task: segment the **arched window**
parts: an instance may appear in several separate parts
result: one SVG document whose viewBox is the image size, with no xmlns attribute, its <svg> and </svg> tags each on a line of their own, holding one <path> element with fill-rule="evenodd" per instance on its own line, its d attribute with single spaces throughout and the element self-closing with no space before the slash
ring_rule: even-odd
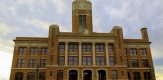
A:
<svg viewBox="0 0 163 80">
<path fill-rule="evenodd" d="M 92 80 L 92 71 L 90 70 L 84 70 L 83 73 L 83 80 Z"/>
<path fill-rule="evenodd" d="M 104 70 L 99 70 L 98 73 L 98 80 L 106 80 L 106 71 Z"/>
<path fill-rule="evenodd" d="M 21 72 L 16 72 L 15 76 L 15 80 L 23 80 L 23 73 Z"/>
<path fill-rule="evenodd" d="M 78 71 L 76 70 L 70 70 L 69 73 L 69 80 L 78 80 Z"/>
<path fill-rule="evenodd" d="M 58 70 L 57 73 L 57 80 L 63 80 L 63 70 Z"/>
</svg>

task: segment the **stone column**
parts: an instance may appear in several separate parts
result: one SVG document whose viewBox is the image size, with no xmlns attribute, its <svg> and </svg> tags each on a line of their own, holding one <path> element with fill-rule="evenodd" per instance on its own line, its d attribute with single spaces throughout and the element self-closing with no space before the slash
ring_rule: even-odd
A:
<svg viewBox="0 0 163 80">
<path fill-rule="evenodd" d="M 106 65 L 109 66 L 109 54 L 108 47 L 108 43 L 106 41 L 105 45 L 106 51 L 106 56 L 105 54 L 106 58 Z"/>
<path fill-rule="evenodd" d="M 92 43 L 92 47 L 93 51 L 92 49 L 93 62 L 93 66 L 97 65 L 96 64 L 95 57 L 95 42 Z"/>
<path fill-rule="evenodd" d="M 82 66 L 82 42 L 79 42 L 79 66 Z"/>
<path fill-rule="evenodd" d="M 68 42 L 65 42 L 65 66 L 68 66 Z"/>
</svg>

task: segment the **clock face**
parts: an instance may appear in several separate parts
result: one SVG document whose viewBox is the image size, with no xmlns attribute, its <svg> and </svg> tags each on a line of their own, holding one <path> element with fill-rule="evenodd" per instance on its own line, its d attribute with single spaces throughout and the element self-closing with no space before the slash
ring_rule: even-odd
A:
<svg viewBox="0 0 163 80">
<path fill-rule="evenodd" d="M 86 9 L 87 8 L 87 4 L 85 3 L 80 3 L 79 5 L 81 9 Z"/>
</svg>

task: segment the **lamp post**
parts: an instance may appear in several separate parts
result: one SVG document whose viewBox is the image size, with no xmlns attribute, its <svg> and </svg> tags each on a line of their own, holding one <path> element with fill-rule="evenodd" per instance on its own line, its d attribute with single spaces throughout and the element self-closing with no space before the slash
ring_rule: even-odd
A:
<svg viewBox="0 0 163 80">
<path fill-rule="evenodd" d="M 38 77 L 39 77 L 38 73 L 39 75 L 39 65 L 37 65 L 36 72 L 36 80 L 40 80 L 39 79 Z"/>
</svg>

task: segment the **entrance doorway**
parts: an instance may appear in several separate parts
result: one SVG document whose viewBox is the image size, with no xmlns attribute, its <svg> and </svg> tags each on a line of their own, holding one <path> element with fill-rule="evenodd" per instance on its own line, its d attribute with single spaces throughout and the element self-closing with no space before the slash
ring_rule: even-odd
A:
<svg viewBox="0 0 163 80">
<path fill-rule="evenodd" d="M 106 80 L 106 71 L 104 70 L 99 70 L 98 73 L 98 80 Z"/>
<path fill-rule="evenodd" d="M 83 80 L 92 80 L 92 71 L 90 70 L 84 70 L 83 75 Z"/>
<path fill-rule="evenodd" d="M 69 73 L 69 80 L 78 80 L 78 71 L 76 70 L 70 70 Z"/>
</svg>

